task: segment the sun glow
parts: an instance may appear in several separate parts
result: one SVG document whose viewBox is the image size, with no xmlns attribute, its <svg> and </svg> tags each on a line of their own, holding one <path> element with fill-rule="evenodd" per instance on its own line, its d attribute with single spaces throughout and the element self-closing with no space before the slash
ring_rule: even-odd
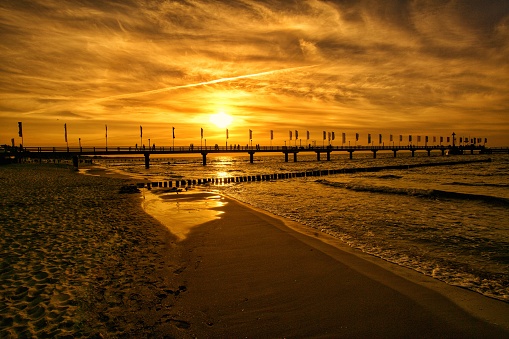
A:
<svg viewBox="0 0 509 339">
<path fill-rule="evenodd" d="M 233 121 L 233 117 L 221 111 L 217 113 L 210 116 L 210 122 L 219 128 L 225 128 L 229 126 Z"/>
</svg>

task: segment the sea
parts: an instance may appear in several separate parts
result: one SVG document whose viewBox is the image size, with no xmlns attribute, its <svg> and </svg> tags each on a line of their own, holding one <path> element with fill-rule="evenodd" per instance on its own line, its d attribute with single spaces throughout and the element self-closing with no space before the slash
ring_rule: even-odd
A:
<svg viewBox="0 0 509 339">
<path fill-rule="evenodd" d="M 143 159 L 117 159 L 102 160 L 104 166 L 150 181 L 168 181 L 224 178 L 219 184 L 202 185 L 201 189 L 223 194 L 271 213 L 300 223 L 319 232 L 324 232 L 363 252 L 411 269 L 453 285 L 473 290 L 489 297 L 509 302 L 509 155 L 463 155 L 445 156 L 417 152 L 413 158 L 410 152 L 386 153 L 379 151 L 375 160 L 371 152 L 355 152 L 351 160 L 347 154 L 332 153 L 330 161 L 323 159 L 318 161 L 315 153 L 299 153 L 295 163 L 292 155 L 287 163 L 283 154 L 264 155 L 256 153 L 252 164 L 248 155 L 207 155 L 207 165 L 203 166 L 201 157 L 181 156 L 151 159 L 151 168 L 145 169 Z M 277 174 L 310 172 L 323 173 L 341 172 L 336 174 L 299 176 L 288 175 L 288 178 L 259 181 L 228 182 L 227 178 Z"/>
</svg>

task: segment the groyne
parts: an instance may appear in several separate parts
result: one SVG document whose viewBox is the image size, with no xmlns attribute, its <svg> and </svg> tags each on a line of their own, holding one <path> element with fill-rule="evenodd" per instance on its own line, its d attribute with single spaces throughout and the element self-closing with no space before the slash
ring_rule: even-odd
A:
<svg viewBox="0 0 509 339">
<path fill-rule="evenodd" d="M 453 161 L 430 163 L 426 163 L 399 165 L 377 166 L 354 168 L 342 168 L 322 170 L 312 170 L 296 172 L 290 172 L 263 174 L 250 175 L 226 177 L 204 178 L 194 179 L 184 179 L 164 181 L 158 181 L 142 182 L 135 184 L 139 188 L 168 188 L 176 190 L 183 189 L 195 186 L 208 185 L 224 185 L 238 183 L 267 181 L 286 180 L 295 178 L 312 177 L 318 177 L 339 174 L 347 174 L 363 172 L 376 172 L 386 170 L 402 170 L 421 167 L 446 166 L 491 162 L 491 158 L 486 159 Z"/>
</svg>

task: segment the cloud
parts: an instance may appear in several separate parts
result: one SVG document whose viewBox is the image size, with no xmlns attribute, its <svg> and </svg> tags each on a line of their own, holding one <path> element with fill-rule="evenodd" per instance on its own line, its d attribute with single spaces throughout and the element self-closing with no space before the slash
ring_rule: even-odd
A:
<svg viewBox="0 0 509 339">
<path fill-rule="evenodd" d="M 478 121 L 482 111 L 484 124 L 492 127 L 494 137 L 507 144 L 508 127 L 502 127 L 500 121 L 509 108 L 506 98 L 509 91 L 509 5 L 506 0 L 480 1 L 397 0 L 389 1 L 268 1 L 102 1 L 58 2 L 42 0 L 12 1 L 0 3 L 0 93 L 4 99 L 0 105 L 0 120 L 5 121 L 13 116 L 26 119 L 47 117 L 48 122 L 61 112 L 72 112 L 74 122 L 127 125 L 137 125 L 142 120 L 155 125 L 171 117 L 172 122 L 192 127 L 203 115 L 218 109 L 227 109 L 242 122 L 262 128 L 264 124 L 286 129 L 308 126 L 319 131 L 324 128 L 380 129 L 453 129 L 459 121 Z M 463 122 L 462 129 L 475 129 L 479 124 Z"/>
</svg>

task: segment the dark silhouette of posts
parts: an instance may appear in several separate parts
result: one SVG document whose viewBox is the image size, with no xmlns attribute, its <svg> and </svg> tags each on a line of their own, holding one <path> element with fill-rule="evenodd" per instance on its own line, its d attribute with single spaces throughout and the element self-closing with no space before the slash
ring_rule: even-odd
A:
<svg viewBox="0 0 509 339">
<path fill-rule="evenodd" d="M 149 152 L 145 152 L 144 155 L 145 164 L 145 168 L 148 169 L 150 168 L 150 154 Z"/>
<path fill-rule="evenodd" d="M 201 152 L 202 158 L 202 162 L 203 166 L 206 166 L 206 157 L 207 153 L 205 152 Z"/>
</svg>

